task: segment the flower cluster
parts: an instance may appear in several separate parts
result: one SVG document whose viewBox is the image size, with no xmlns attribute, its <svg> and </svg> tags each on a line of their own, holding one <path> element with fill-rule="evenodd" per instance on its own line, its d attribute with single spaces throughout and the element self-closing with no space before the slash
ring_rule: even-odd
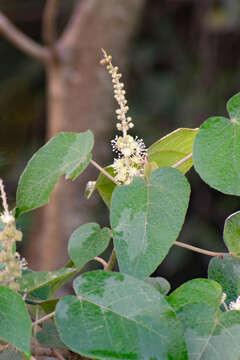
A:
<svg viewBox="0 0 240 360">
<path fill-rule="evenodd" d="M 17 230 L 15 224 L 15 220 L 12 214 L 9 212 L 7 203 L 6 194 L 4 190 L 3 183 L 0 178 L 0 192 L 2 200 L 4 212 L 0 215 L 0 219 L 5 225 L 4 229 L 0 233 L 0 284 L 8 287 L 13 290 L 19 290 L 19 284 L 17 283 L 17 279 L 22 276 L 22 269 L 25 267 L 26 263 L 25 259 L 20 260 L 20 255 L 14 250 L 16 241 L 22 241 L 22 235 L 21 231 Z"/>
<path fill-rule="evenodd" d="M 240 310 L 240 297 L 239 295 L 235 302 L 230 302 L 229 309 L 232 310 Z"/>
<path fill-rule="evenodd" d="M 114 178 L 119 184 L 130 184 L 134 176 L 144 176 L 144 165 L 146 154 L 146 148 L 142 139 L 134 138 L 126 133 L 127 131 L 134 126 L 131 117 L 127 117 L 126 114 L 128 110 L 127 101 L 125 95 L 124 84 L 120 81 L 121 75 L 118 71 L 118 67 L 114 67 L 111 61 L 112 57 L 103 50 L 104 58 L 101 62 L 101 64 L 106 65 L 107 69 L 111 75 L 114 86 L 114 97 L 118 103 L 119 107 L 116 111 L 118 121 L 116 126 L 118 131 L 122 131 L 123 136 L 117 136 L 111 142 L 114 151 L 118 153 L 118 158 L 114 160 L 113 167 L 116 174 Z"/>
</svg>

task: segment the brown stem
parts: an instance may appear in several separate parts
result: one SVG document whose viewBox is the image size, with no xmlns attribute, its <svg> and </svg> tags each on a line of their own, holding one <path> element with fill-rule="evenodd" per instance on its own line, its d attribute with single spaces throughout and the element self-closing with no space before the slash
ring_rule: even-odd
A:
<svg viewBox="0 0 240 360">
<path fill-rule="evenodd" d="M 32 323 L 32 325 L 33 327 L 38 324 L 40 324 L 46 321 L 51 318 L 55 315 L 55 312 L 51 312 L 53 313 L 50 313 L 43 317 L 39 319 Z"/>
<path fill-rule="evenodd" d="M 117 185 L 119 185 L 112 176 L 99 165 L 93 160 L 91 158 L 90 163 L 94 166 L 107 177 L 113 182 Z"/>
<path fill-rule="evenodd" d="M 117 259 L 116 254 L 116 252 L 114 248 L 113 249 L 111 255 L 106 267 L 105 268 L 106 271 L 111 271 L 113 269 Z"/>
<path fill-rule="evenodd" d="M 50 47 L 55 43 L 57 36 L 56 28 L 57 10 L 58 0 L 46 0 L 46 2 L 45 7 L 43 12 L 42 31 L 42 36 L 44 43 L 48 45 Z"/>
<path fill-rule="evenodd" d="M 174 245 L 185 248 L 191 250 L 195 252 L 201 253 L 210 256 L 219 256 L 217 257 L 221 258 L 225 255 L 229 254 L 230 253 L 221 252 L 217 252 L 205 250 L 188 244 L 177 241 L 176 242 L 175 240 Z"/>
<path fill-rule="evenodd" d="M 4 36 L 13 44 L 19 49 L 26 53 L 27 54 L 40 61 L 45 62 L 49 59 L 50 55 L 49 51 L 47 48 L 40 45 L 29 37 L 20 31 L 15 25 L 11 23 L 7 17 L 1 12 L 0 13 L 0 33 Z"/>
<path fill-rule="evenodd" d="M 54 348 L 53 349 L 52 351 L 55 356 L 60 360 L 65 360 L 65 359 L 59 351 L 60 350 L 58 350 Z"/>
<path fill-rule="evenodd" d="M 176 168 L 188 160 L 192 157 L 192 153 L 189 154 L 183 158 L 173 165 L 171 166 L 174 168 Z"/>
</svg>

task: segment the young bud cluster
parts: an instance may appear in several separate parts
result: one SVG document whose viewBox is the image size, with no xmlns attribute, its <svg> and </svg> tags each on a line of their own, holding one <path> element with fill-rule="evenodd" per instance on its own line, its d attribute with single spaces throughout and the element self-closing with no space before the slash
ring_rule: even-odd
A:
<svg viewBox="0 0 240 360">
<path fill-rule="evenodd" d="M 16 229 L 14 222 L 9 222 L 0 233 L 0 284 L 8 287 L 13 290 L 19 290 L 19 286 L 17 280 L 22 274 L 22 262 L 18 253 L 13 250 L 15 245 L 15 241 L 22 241 L 22 233 Z"/>
<path fill-rule="evenodd" d="M 125 95 L 124 84 L 120 81 L 121 75 L 118 71 L 118 67 L 114 67 L 112 64 L 112 57 L 110 56 L 103 50 L 104 58 L 101 62 L 101 64 L 106 65 L 107 69 L 111 75 L 114 86 L 114 97 L 118 103 L 119 107 L 116 111 L 118 122 L 116 126 L 118 130 L 122 132 L 123 136 L 117 136 L 111 142 L 114 151 L 118 153 L 118 158 L 114 160 L 113 167 L 116 174 L 114 178 L 119 184 L 130 184 L 134 176 L 144 176 L 144 171 L 143 167 L 146 154 L 146 148 L 142 139 L 134 138 L 126 133 L 126 132 L 134 126 L 131 117 L 127 117 L 126 114 L 129 109 L 127 105 L 127 101 Z"/>
</svg>

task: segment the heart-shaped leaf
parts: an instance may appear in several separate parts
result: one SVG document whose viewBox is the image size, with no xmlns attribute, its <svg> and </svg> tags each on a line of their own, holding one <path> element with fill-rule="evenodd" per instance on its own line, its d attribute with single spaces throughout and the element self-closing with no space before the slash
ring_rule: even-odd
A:
<svg viewBox="0 0 240 360">
<path fill-rule="evenodd" d="M 175 311 L 178 311 L 179 309 L 187 304 L 203 302 L 209 305 L 214 309 L 216 309 L 220 307 L 222 296 L 222 289 L 220 285 L 216 282 L 212 280 L 204 279 L 200 278 L 198 279 L 194 279 L 187 282 L 182 285 L 173 292 L 168 296 L 168 301 L 169 303 Z"/>
<path fill-rule="evenodd" d="M 227 106 L 231 119 L 229 119 L 222 117 L 212 117 L 205 121 L 201 126 L 195 139 L 193 153 L 194 167 L 204 181 L 212 187 L 226 194 L 240 195 L 240 119 L 239 115 L 240 111 L 240 95 L 238 94 L 230 99 Z"/>
<path fill-rule="evenodd" d="M 187 346 L 189 360 L 239 360 L 240 348 L 240 311 L 230 311 L 222 313 L 221 311 L 216 311 L 209 305 L 205 303 L 191 303 L 180 308 L 177 314 L 183 325 Z"/>
<path fill-rule="evenodd" d="M 150 277 L 145 279 L 145 282 L 151 285 L 152 286 L 163 295 L 166 295 L 170 290 L 171 286 L 170 284 L 165 278 L 161 277 Z"/>
<path fill-rule="evenodd" d="M 61 299 L 57 305 L 55 318 L 57 327 L 62 340 L 71 350 L 87 357 L 101 359 L 132 359 L 136 360 L 145 359 L 167 359 L 182 360 L 187 358 L 182 330 L 180 324 L 171 308 L 161 294 L 151 286 L 142 281 L 124 274 L 101 271 L 94 271 L 79 276 L 74 282 L 74 288 L 77 296 L 68 296 Z"/>
<path fill-rule="evenodd" d="M 218 282 L 222 287 L 223 291 L 227 294 L 226 302 L 228 305 L 231 301 L 235 301 L 240 294 L 240 258 L 237 258 L 230 255 L 224 255 L 222 259 L 217 257 L 212 258 L 209 264 L 208 273 L 208 277 Z"/>
<path fill-rule="evenodd" d="M 95 223 L 89 223 L 81 226 L 74 231 L 70 238 L 68 248 L 69 255 L 78 269 L 81 269 L 87 262 L 91 260 L 96 256 L 102 253 L 107 247 L 110 241 L 111 235 L 110 229 L 106 228 L 101 229 L 99 225 Z"/>
<path fill-rule="evenodd" d="M 112 194 L 116 186 L 117 185 L 106 176 L 102 173 L 101 173 L 98 178 L 95 185 L 95 189 L 97 189 L 100 195 L 107 206 L 110 207 Z M 103 169 L 106 171 L 112 176 L 114 177 L 115 176 L 114 169 L 110 166 Z"/>
<path fill-rule="evenodd" d="M 192 150 L 194 139 L 197 133 L 198 129 L 179 128 L 159 140 L 150 146 L 148 150 L 148 158 L 150 162 L 156 163 L 158 167 L 171 166 L 175 164 L 184 158 L 192 153 Z M 186 173 L 193 165 L 192 159 L 191 157 L 186 161 L 177 167 L 182 173 Z"/>
<path fill-rule="evenodd" d="M 240 211 L 234 213 L 227 218 L 225 222 L 223 235 L 224 239 L 224 241 L 230 252 L 235 255 L 240 255 Z"/>
<path fill-rule="evenodd" d="M 20 295 L 19 295 L 14 291 L 4 286 L 0 286 L 0 338 L 15 347 L 22 352 L 28 357 L 30 356 L 30 348 L 31 326 L 31 321 L 25 304 Z"/>
<path fill-rule="evenodd" d="M 180 231 L 183 224 L 188 204 L 190 192 L 190 188 L 186 178 L 178 170 L 168 167 L 163 167 L 156 170 L 152 173 L 147 181 L 141 178 L 135 178 L 131 184 L 127 186 L 120 186 L 115 189 L 112 197 L 111 212 L 111 223 L 113 231 L 114 243 L 121 272 L 129 274 L 138 278 L 143 279 L 151 274 L 163 260 L 176 239 Z"/>
<path fill-rule="evenodd" d="M 34 154 L 24 171 L 19 181 L 17 192 L 16 216 L 18 216 L 22 213 L 28 211 L 46 204 L 49 200 L 50 195 L 55 185 L 60 177 L 65 173 L 67 179 L 74 179 L 88 166 L 91 156 L 91 150 L 93 146 L 93 134 L 89 131 L 86 132 L 77 134 L 77 133 L 66 132 L 60 133 L 54 137 L 46 144 Z"/>
</svg>

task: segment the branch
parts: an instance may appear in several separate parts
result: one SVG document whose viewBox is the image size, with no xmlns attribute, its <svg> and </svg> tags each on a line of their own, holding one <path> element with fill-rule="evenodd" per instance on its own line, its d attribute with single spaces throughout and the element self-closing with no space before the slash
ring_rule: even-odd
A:
<svg viewBox="0 0 240 360">
<path fill-rule="evenodd" d="M 49 52 L 47 48 L 40 45 L 36 42 L 20 31 L 15 25 L 11 23 L 5 15 L 0 11 L 0 33 L 19 49 L 27 54 L 40 61 L 43 62 L 47 61 L 49 58 Z"/>
<path fill-rule="evenodd" d="M 33 327 L 46 321 L 51 318 L 55 315 L 55 312 L 51 312 L 53 313 L 50 313 L 46 315 L 32 323 L 32 325 Z"/>
<path fill-rule="evenodd" d="M 175 240 L 174 245 L 188 249 L 193 251 L 196 252 L 210 256 L 216 256 L 220 258 L 222 258 L 224 254 L 225 255 L 229 254 L 230 253 L 221 252 L 217 252 L 205 250 L 188 244 L 177 241 L 176 242 Z"/>
<path fill-rule="evenodd" d="M 46 4 L 43 12 L 42 31 L 42 37 L 45 44 L 51 47 L 54 44 L 57 37 L 56 26 L 57 14 L 57 10 L 58 0 L 46 0 Z"/>
<path fill-rule="evenodd" d="M 85 20 L 86 22 L 90 13 L 91 15 L 93 7 L 97 4 L 98 0 L 81 0 L 83 1 L 78 1 L 73 11 L 73 13 L 70 19 L 68 24 L 65 29 L 61 38 L 61 42 L 68 44 L 75 44 L 77 40 L 78 42 L 79 36 L 84 32 Z M 72 45 L 70 45 L 71 49 Z"/>
<path fill-rule="evenodd" d="M 94 260 L 102 264 L 104 268 L 104 270 L 107 266 L 108 265 L 106 261 L 103 259 L 97 256 L 93 258 L 95 259 Z"/>
</svg>

